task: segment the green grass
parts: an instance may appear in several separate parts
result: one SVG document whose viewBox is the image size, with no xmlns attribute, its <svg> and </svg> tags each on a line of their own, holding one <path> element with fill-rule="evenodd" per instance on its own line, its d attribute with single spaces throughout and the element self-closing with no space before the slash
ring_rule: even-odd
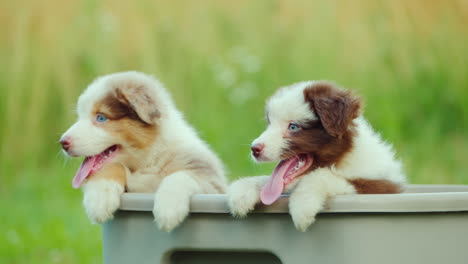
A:
<svg viewBox="0 0 468 264">
<path fill-rule="evenodd" d="M 413 183 L 435 183 L 468 184 L 466 158 L 468 154 L 468 51 L 467 6 L 461 1 L 379 1 L 371 0 L 349 1 L 235 1 L 217 1 L 193 2 L 137 0 L 120 2 L 68 1 L 49 0 L 43 3 L 39 1 L 0 1 L 0 116 L 3 122 L 0 128 L 0 196 L 0 263 L 99 263 L 101 259 L 100 228 L 89 223 L 81 206 L 81 192 L 71 188 L 71 179 L 80 161 L 64 162 L 57 143 L 59 136 L 75 120 L 74 107 L 78 94 L 97 76 L 115 71 L 138 70 L 154 74 L 166 84 L 178 106 L 225 162 L 231 180 L 243 176 L 271 173 L 272 165 L 257 165 L 249 160 L 248 145 L 264 129 L 263 108 L 265 99 L 280 86 L 307 79 L 331 79 L 362 94 L 366 100 L 366 116 L 383 137 L 394 144 L 399 156 L 403 159 L 408 176 Z"/>
<path fill-rule="evenodd" d="M 81 205 L 81 192 L 70 189 L 69 176 L 72 170 L 58 166 L 45 169 L 26 169 L 15 174 L 15 182 L 8 188 L 2 188 L 0 198 L 0 208 L 2 208 L 0 230 L 2 241 L 0 248 L 0 263 L 101 263 L 101 245 L 100 226 L 89 224 Z"/>
</svg>

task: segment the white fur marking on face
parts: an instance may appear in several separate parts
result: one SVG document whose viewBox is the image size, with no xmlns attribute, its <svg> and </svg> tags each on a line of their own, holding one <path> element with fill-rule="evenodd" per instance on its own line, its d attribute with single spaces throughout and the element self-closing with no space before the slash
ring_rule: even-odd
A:
<svg viewBox="0 0 468 264">
<path fill-rule="evenodd" d="M 287 122 L 293 121 L 308 120 L 315 120 L 318 118 L 316 116 L 310 108 L 309 104 L 305 100 L 303 92 L 305 88 L 313 84 L 313 82 L 301 82 L 292 85 L 280 88 L 267 102 L 267 112 L 269 113 L 270 123 L 272 120 L 272 118 L 278 121 Z"/>
<path fill-rule="evenodd" d="M 289 86 L 280 88 L 267 102 L 267 113 L 270 123 L 267 128 L 258 138 L 254 140 L 252 144 L 264 144 L 263 156 L 259 157 L 258 161 L 276 161 L 280 160 L 283 149 L 286 149 L 288 145 L 288 141 L 286 137 L 288 127 L 291 122 L 300 122 L 313 120 L 317 120 L 317 117 L 311 109 L 309 103 L 305 101 L 303 92 L 306 87 L 310 86 L 314 82 L 302 82 Z"/>
<path fill-rule="evenodd" d="M 68 137 L 71 139 L 72 145 L 69 152 L 70 156 L 93 156 L 101 152 L 110 146 L 115 144 L 113 137 L 108 133 L 104 129 L 100 128 L 93 124 L 92 120 L 85 116 L 80 116 L 80 119 L 64 133 L 63 137 Z"/>
</svg>

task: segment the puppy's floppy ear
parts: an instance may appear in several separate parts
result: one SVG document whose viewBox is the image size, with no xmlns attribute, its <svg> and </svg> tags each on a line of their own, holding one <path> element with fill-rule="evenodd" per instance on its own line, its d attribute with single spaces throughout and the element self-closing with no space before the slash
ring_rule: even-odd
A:
<svg viewBox="0 0 468 264">
<path fill-rule="evenodd" d="M 116 97 L 120 102 L 129 106 L 138 116 L 144 123 L 150 124 L 155 124 L 156 119 L 160 117 L 160 113 L 157 107 L 154 99 L 149 92 L 148 88 L 141 84 L 133 83 L 126 83 L 123 85 L 119 86 L 115 89 Z"/>
<path fill-rule="evenodd" d="M 312 109 L 318 116 L 323 126 L 328 134 L 335 137 L 341 137 L 347 130 L 352 121 L 360 115 L 361 109 L 361 98 L 356 96 L 350 91 L 343 90 L 328 82 L 317 82 L 304 89 L 304 97 L 306 101 L 310 103 Z"/>
</svg>

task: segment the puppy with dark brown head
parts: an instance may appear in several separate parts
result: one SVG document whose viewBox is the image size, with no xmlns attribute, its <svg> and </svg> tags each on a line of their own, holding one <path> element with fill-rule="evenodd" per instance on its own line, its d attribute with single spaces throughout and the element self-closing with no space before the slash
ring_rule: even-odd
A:
<svg viewBox="0 0 468 264">
<path fill-rule="evenodd" d="M 224 193 L 226 182 L 221 161 L 200 138 L 175 107 L 170 96 L 160 82 L 151 76 L 137 72 L 124 72 L 103 76 L 94 81 L 79 98 L 77 108 L 78 120 L 62 137 L 60 141 L 64 150 L 70 157 L 86 157 L 73 180 L 74 188 L 84 187 L 84 206 L 92 222 L 100 223 L 112 218 L 114 211 L 120 206 L 120 196 L 125 190 L 129 192 L 155 192 L 154 214 L 156 221 L 162 229 L 169 231 L 182 222 L 189 212 L 189 200 L 192 195 L 198 193 Z"/>
<path fill-rule="evenodd" d="M 362 116 L 362 106 L 361 99 L 349 91 L 340 88 L 330 82 L 318 81 L 309 81 L 281 88 L 268 100 L 266 109 L 267 129 L 251 144 L 252 156 L 256 162 L 279 162 L 271 176 L 261 176 L 241 179 L 233 183 L 229 189 L 229 202 L 232 214 L 236 216 L 245 216 L 260 201 L 267 205 L 274 203 L 285 192 L 291 192 L 289 203 L 290 212 L 297 229 L 303 231 L 315 220 L 315 216 L 322 208 L 327 198 L 340 194 L 367 193 L 398 193 L 405 182 L 405 177 L 402 171 L 400 162 L 394 158 L 394 153 L 390 145 L 382 141 Z"/>
</svg>

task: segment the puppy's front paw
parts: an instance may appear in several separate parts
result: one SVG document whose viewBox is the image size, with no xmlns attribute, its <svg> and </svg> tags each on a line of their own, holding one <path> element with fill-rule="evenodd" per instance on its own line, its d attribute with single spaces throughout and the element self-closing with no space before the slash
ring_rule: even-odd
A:
<svg viewBox="0 0 468 264">
<path fill-rule="evenodd" d="M 89 181 L 85 186 L 84 191 L 84 198 L 83 203 L 88 216 L 91 222 L 96 224 L 101 223 L 113 218 L 113 213 L 119 208 L 120 204 L 120 197 L 124 190 L 122 185 L 112 180 L 102 179 Z"/>
<path fill-rule="evenodd" d="M 313 199 L 309 197 L 300 199 L 296 199 L 299 197 L 291 197 L 289 205 L 289 211 L 295 226 L 298 231 L 305 232 L 309 226 L 315 222 L 315 218 L 317 214 L 322 208 L 323 206 L 321 202 Z"/>
<path fill-rule="evenodd" d="M 155 197 L 153 211 L 154 218 L 160 229 L 169 232 L 171 231 L 181 223 L 189 213 L 189 209 L 190 199 L 183 196 L 184 195 L 179 196 L 165 192 L 157 191 Z"/>
<path fill-rule="evenodd" d="M 257 185 L 252 182 L 252 178 L 244 178 L 232 183 L 228 190 L 228 204 L 230 208 L 231 214 L 236 217 L 245 217 L 249 212 L 253 210 L 255 206 L 260 200 L 260 190 Z"/>
</svg>

